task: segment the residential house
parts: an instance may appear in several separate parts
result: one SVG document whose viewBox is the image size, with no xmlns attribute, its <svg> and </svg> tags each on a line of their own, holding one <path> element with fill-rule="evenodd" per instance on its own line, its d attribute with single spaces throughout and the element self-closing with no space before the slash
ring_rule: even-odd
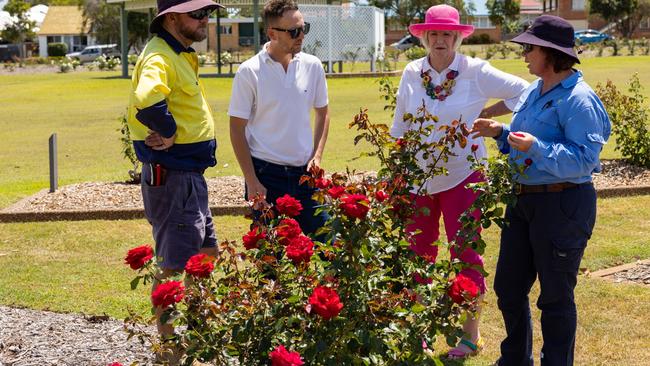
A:
<svg viewBox="0 0 650 366">
<path fill-rule="evenodd" d="M 78 6 L 50 6 L 48 11 L 38 33 L 39 45 L 39 56 L 44 57 L 48 57 L 47 48 L 48 43 L 65 43 L 68 47 L 68 52 L 74 52 L 83 50 L 86 46 L 96 44 L 95 39 L 90 33 L 90 27 L 87 23 L 84 27 L 82 11 Z"/>
</svg>

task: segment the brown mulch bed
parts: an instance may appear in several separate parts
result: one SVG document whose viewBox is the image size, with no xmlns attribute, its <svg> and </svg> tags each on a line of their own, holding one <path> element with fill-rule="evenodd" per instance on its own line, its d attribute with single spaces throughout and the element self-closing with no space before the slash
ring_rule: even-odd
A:
<svg viewBox="0 0 650 366">
<path fill-rule="evenodd" d="M 638 263 L 636 266 L 630 269 L 618 272 L 612 275 L 612 280 L 617 283 L 622 282 L 633 282 L 642 284 L 646 285 L 650 285 L 650 263 Z"/>
<path fill-rule="evenodd" d="M 123 329 L 123 322 L 103 316 L 86 316 L 78 314 L 66 314 L 0 306 L 0 365 L 15 366 L 105 366 L 117 361 L 128 366 L 134 361 L 139 361 L 141 365 L 152 365 L 152 355 L 147 346 L 142 345 L 136 340 L 127 340 L 127 336 Z"/>
<path fill-rule="evenodd" d="M 83 210 L 121 209 L 128 208 L 142 208 L 142 202 L 139 185 L 107 182 L 87 182 L 62 187 L 54 193 L 50 194 L 46 190 L 38 193 L 0 211 L 5 213 L 20 212 L 37 212 Z M 630 165 L 620 160 L 604 160 L 603 165 L 603 172 L 594 176 L 594 183 L 597 189 L 636 186 L 650 186 L 650 170 Z M 241 206 L 246 205 L 243 197 L 243 178 L 236 176 L 227 176 L 207 179 L 209 190 L 209 200 L 210 206 Z"/>
</svg>

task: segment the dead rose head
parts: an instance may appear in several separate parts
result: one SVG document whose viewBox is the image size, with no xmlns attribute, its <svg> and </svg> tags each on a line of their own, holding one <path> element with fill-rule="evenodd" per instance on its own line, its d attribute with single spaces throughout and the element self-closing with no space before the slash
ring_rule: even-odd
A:
<svg viewBox="0 0 650 366">
<path fill-rule="evenodd" d="M 304 235 L 299 236 L 294 238 L 289 239 L 288 244 L 285 249 L 287 257 L 296 265 L 304 262 L 307 263 L 309 262 L 314 252 L 313 250 L 314 244 L 310 238 Z"/>
<path fill-rule="evenodd" d="M 356 218 L 361 219 L 365 218 L 369 210 L 369 201 L 366 195 L 360 194 L 350 194 L 342 196 L 340 206 L 343 211 L 345 215 L 351 218 Z"/>
<path fill-rule="evenodd" d="M 322 286 L 317 286 L 309 298 L 309 305 L 311 305 L 311 310 L 322 317 L 323 319 L 328 320 L 338 315 L 344 306 L 340 301 L 340 299 L 336 291 L 328 287 Z"/>
<path fill-rule="evenodd" d="M 448 290 L 448 294 L 454 302 L 458 304 L 462 304 L 466 302 L 474 299 L 478 296 L 480 291 L 478 285 L 470 278 L 462 274 L 458 274 L 454 279 L 449 289 Z"/>
<path fill-rule="evenodd" d="M 300 366 L 304 365 L 300 355 L 298 352 L 291 352 L 286 349 L 282 344 L 273 350 L 269 355 L 271 360 L 271 366 Z"/>
<path fill-rule="evenodd" d="M 185 271 L 190 275 L 199 278 L 208 278 L 214 269 L 214 264 L 215 258 L 204 253 L 199 253 L 189 258 L 187 262 L 185 267 Z"/>
<path fill-rule="evenodd" d="M 151 295 L 152 302 L 153 306 L 165 308 L 173 304 L 180 302 L 184 297 L 184 287 L 180 281 L 170 281 L 158 285 Z"/>
<path fill-rule="evenodd" d="M 259 247 L 258 242 L 262 240 L 266 239 L 266 232 L 261 229 L 260 227 L 255 227 L 245 235 L 242 238 L 244 246 L 247 250 L 250 250 Z"/>
<path fill-rule="evenodd" d="M 276 234 L 282 244 L 288 244 L 288 240 L 292 238 L 298 237 L 302 233 L 302 229 L 301 229 L 299 224 L 296 220 L 287 218 L 280 221 L 279 225 L 275 229 Z"/>
<path fill-rule="evenodd" d="M 125 258 L 125 264 L 128 264 L 133 270 L 137 270 L 143 267 L 147 262 L 153 258 L 153 250 L 151 246 L 147 245 L 136 247 L 129 250 Z"/>
<path fill-rule="evenodd" d="M 276 201 L 276 208 L 279 213 L 291 217 L 295 217 L 299 215 L 303 208 L 299 200 L 296 199 L 287 194 L 283 195 L 285 196 L 279 197 Z"/>
</svg>

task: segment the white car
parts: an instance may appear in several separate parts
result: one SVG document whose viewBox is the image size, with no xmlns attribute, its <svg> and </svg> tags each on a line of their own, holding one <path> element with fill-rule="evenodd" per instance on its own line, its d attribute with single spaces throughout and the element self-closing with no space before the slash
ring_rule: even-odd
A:
<svg viewBox="0 0 650 366">
<path fill-rule="evenodd" d="M 98 45 L 88 46 L 83 50 L 79 52 L 75 52 L 67 54 L 66 53 L 66 57 L 79 60 L 81 63 L 94 61 L 99 56 L 103 55 L 109 58 L 121 58 L 121 53 L 116 44 L 109 44 L 107 45 Z"/>
<path fill-rule="evenodd" d="M 393 42 L 390 46 L 395 48 L 401 51 L 404 51 L 414 46 L 420 46 L 420 42 L 419 38 L 416 37 L 409 34 L 408 34 L 398 41 L 394 43 Z"/>
</svg>

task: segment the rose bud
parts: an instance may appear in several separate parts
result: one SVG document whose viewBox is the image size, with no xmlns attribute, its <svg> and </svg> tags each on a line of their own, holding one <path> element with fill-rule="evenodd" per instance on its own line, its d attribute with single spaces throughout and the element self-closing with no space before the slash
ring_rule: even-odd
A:
<svg viewBox="0 0 650 366">
<path fill-rule="evenodd" d="M 478 144 L 472 144 L 471 146 L 471 150 L 472 152 L 476 152 L 478 150 L 479 146 Z"/>
</svg>

